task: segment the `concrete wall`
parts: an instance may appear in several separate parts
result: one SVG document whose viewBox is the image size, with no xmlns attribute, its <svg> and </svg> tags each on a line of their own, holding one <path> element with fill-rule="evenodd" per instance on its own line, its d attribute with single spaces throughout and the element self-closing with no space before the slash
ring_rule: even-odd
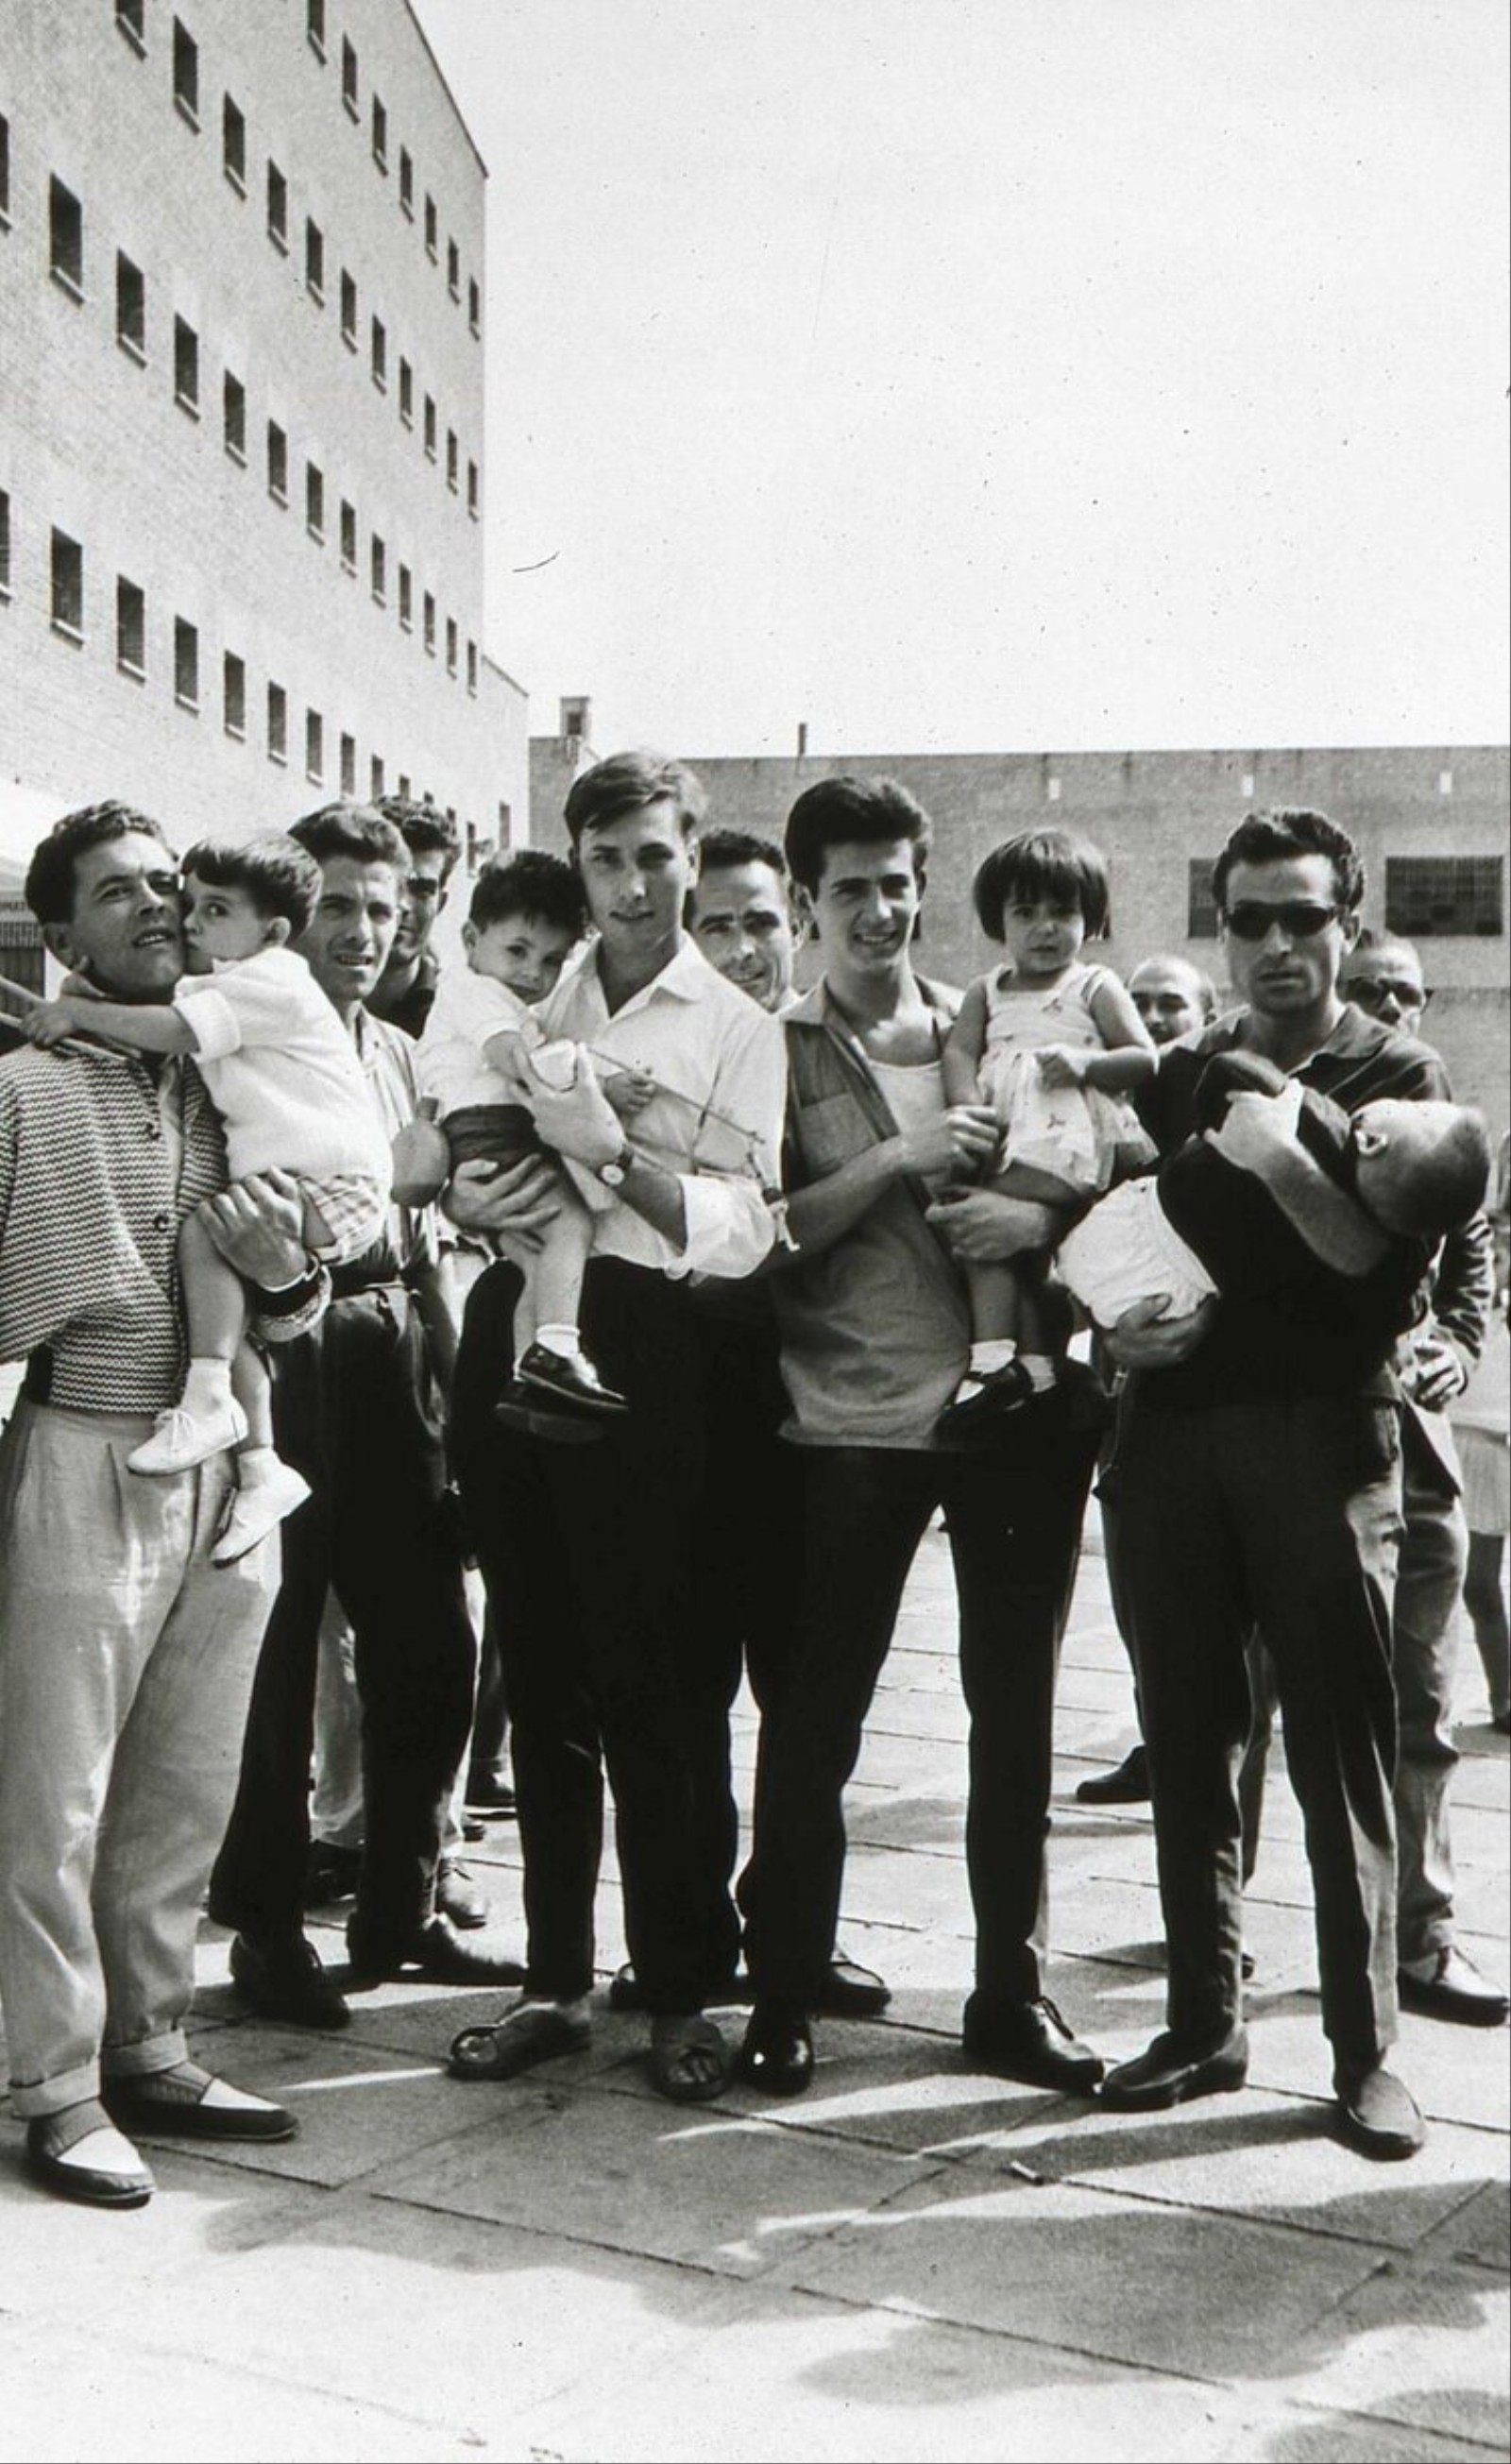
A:
<svg viewBox="0 0 1511 2464">
<path fill-rule="evenodd" d="M 1187 934 L 1189 861 L 1213 858 L 1232 825 L 1255 803 L 1305 804 L 1327 813 L 1357 839 L 1367 865 L 1366 920 L 1383 924 L 1386 860 L 1391 856 L 1504 855 L 1510 779 L 1506 747 L 1456 747 L 1390 749 L 824 757 L 747 759 L 689 755 L 710 794 L 710 822 L 780 836 L 786 813 L 803 786 L 843 771 L 894 776 L 926 806 L 936 828 L 920 965 L 947 980 L 963 981 L 991 963 L 994 951 L 975 926 L 968 894 L 974 869 L 995 844 L 1034 825 L 1062 825 L 1092 837 L 1110 858 L 1114 935 L 1105 953 L 1123 973 L 1154 952 L 1177 952 L 1220 976 L 1220 944 Z M 1420 943 L 1434 996 L 1428 1025 L 1463 1096 L 1483 1105 L 1499 1131 L 1508 1122 L 1508 958 L 1502 881 L 1501 932 L 1488 938 L 1434 937 Z"/>
<path fill-rule="evenodd" d="M 11 128 L 11 220 L 0 231 L 0 486 L 11 495 L 11 597 L 0 606 L 0 773 L 64 806 L 110 793 L 139 802 L 175 830 L 274 828 L 341 789 L 344 736 L 357 793 L 406 783 L 491 837 L 501 800 L 523 811 L 529 788 L 524 695 L 483 653 L 484 345 L 470 318 L 471 282 L 483 290 L 485 171 L 404 0 L 329 0 L 325 59 L 308 42 L 304 0 L 184 0 L 179 13 L 199 44 L 198 127 L 175 104 L 167 0 L 147 0 L 143 53 L 120 31 L 107 0 L 59 10 L 49 0 L 8 0 L 0 103 Z M 48 186 L 57 176 L 83 207 L 83 297 L 76 297 L 49 273 Z M 49 546 L 55 525 L 84 548 L 82 640 L 49 623 Z M 146 276 L 145 364 L 117 341 L 117 250 Z M 145 677 L 118 667 L 115 622 L 119 574 L 146 594 Z M 174 401 L 174 317 L 200 336 L 199 418 Z M 175 700 L 174 619 L 198 627 L 201 678 L 197 712 Z M 225 451 L 221 396 L 228 368 L 246 386 L 246 466 Z M 223 656 L 245 661 L 248 719 L 243 741 L 224 727 Z M 246 119 L 245 194 L 223 166 L 223 105 L 229 93 Z M 288 183 L 288 253 L 268 235 L 268 162 Z M 270 495 L 266 452 L 270 419 L 288 437 L 288 503 Z M 268 682 L 288 694 L 288 757 L 269 759 Z M 312 461 L 324 474 L 324 539 L 306 530 L 305 473 Z M 324 234 L 323 300 L 306 281 L 305 218 Z M 342 103 L 342 37 L 359 55 L 356 119 Z M 356 349 L 341 333 L 341 273 L 357 282 Z M 306 712 L 322 719 L 320 777 L 306 775 Z M 341 501 L 356 510 L 356 573 L 342 570 Z M 373 381 L 372 319 L 386 334 L 386 390 Z M 414 219 L 400 209 L 400 151 L 413 162 Z M 374 158 L 373 98 L 386 113 L 386 172 Z M 386 603 L 373 596 L 373 537 L 385 546 Z M 400 361 L 412 368 L 413 426 L 400 418 Z M 411 573 L 413 627 L 400 624 L 399 567 Z M 435 402 L 436 459 L 425 453 L 424 404 Z M 425 248 L 426 197 L 436 200 L 436 259 Z M 425 595 L 436 603 L 434 653 L 423 642 Z M 455 238 L 459 299 L 449 289 L 449 243 Z M 447 436 L 456 436 L 456 488 L 448 485 Z M 447 672 L 448 622 L 455 627 L 456 672 Z M 468 464 L 478 466 L 477 501 L 469 509 Z"/>
</svg>

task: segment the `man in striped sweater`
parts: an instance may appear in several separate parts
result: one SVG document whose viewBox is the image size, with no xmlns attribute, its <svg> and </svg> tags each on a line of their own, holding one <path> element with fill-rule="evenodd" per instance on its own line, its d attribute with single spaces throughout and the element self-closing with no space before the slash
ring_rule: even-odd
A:
<svg viewBox="0 0 1511 2464">
<path fill-rule="evenodd" d="M 27 2123 L 27 2169 L 55 2193 L 101 2207 L 140 2206 L 154 2185 L 125 2131 L 215 2139 L 288 2138 L 291 2117 L 188 2062 L 185 2038 L 200 1898 L 233 1793 L 248 1692 L 276 1573 L 276 1546 L 267 1542 L 229 1569 L 210 1563 L 233 1477 L 229 1455 L 168 1478 L 135 1478 L 124 1460 L 180 1391 L 186 1351 L 175 1239 L 184 1217 L 202 1207 L 223 1252 L 254 1289 L 257 1331 L 274 1341 L 313 1325 L 326 1304 L 328 1278 L 302 1249 L 297 1187 L 277 1172 L 227 1187 L 222 1131 L 192 1065 L 125 1053 L 86 1039 L 0 1059 L 0 1358 L 27 1361 L 22 1396 L 0 1446 L 0 1976 L 14 2111 Z M 56 959 L 115 1001 L 164 1001 L 184 966 L 177 867 L 156 822 L 117 803 L 68 814 L 35 851 L 26 893 Z"/>
</svg>

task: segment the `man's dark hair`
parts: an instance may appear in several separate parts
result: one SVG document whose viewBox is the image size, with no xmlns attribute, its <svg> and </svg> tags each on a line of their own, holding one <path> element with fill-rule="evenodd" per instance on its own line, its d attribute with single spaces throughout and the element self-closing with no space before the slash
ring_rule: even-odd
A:
<svg viewBox="0 0 1511 2464">
<path fill-rule="evenodd" d="M 787 862 L 783 847 L 775 840 L 733 827 L 717 827 L 702 834 L 699 843 L 699 878 L 715 871 L 755 865 L 769 867 L 784 884 L 788 878 Z"/>
<path fill-rule="evenodd" d="M 574 848 L 585 831 L 606 827 L 625 815 L 666 799 L 675 803 L 683 837 L 697 827 L 707 808 L 707 797 L 699 780 L 689 766 L 651 749 L 638 749 L 611 756 L 581 775 L 573 784 L 562 812 Z"/>
<path fill-rule="evenodd" d="M 829 847 L 847 843 L 875 846 L 908 839 L 915 850 L 915 873 L 921 885 L 931 838 L 931 822 L 922 806 L 898 781 L 841 775 L 819 781 L 799 796 L 788 816 L 784 832 L 786 857 L 792 877 L 811 895 L 818 891 Z"/>
<path fill-rule="evenodd" d="M 994 849 L 979 866 L 973 883 L 972 896 L 977 919 L 988 937 L 1002 942 L 1006 905 L 1019 897 L 1058 899 L 1080 910 L 1088 937 L 1103 937 L 1111 930 L 1107 860 L 1094 844 L 1062 829 L 1040 829 L 1021 833 Z"/>
<path fill-rule="evenodd" d="M 306 848 L 288 834 L 275 834 L 238 844 L 223 839 L 208 839 L 197 844 L 183 859 L 182 871 L 213 888 L 244 890 L 259 916 L 265 919 L 281 916 L 289 922 L 295 938 L 308 928 L 320 893 L 321 880 L 319 866 Z"/>
<path fill-rule="evenodd" d="M 443 882 L 449 878 L 461 854 L 461 843 L 457 825 L 449 816 L 432 804 L 395 795 L 386 795 L 373 800 L 372 808 L 392 823 L 399 830 L 411 855 L 439 851 L 445 856 Z"/>
<path fill-rule="evenodd" d="M 569 862 L 542 849 L 527 848 L 489 862 L 478 874 L 471 894 L 468 920 L 479 931 L 512 917 L 559 927 L 580 937 L 586 927 L 586 907 L 580 874 Z"/>
<path fill-rule="evenodd" d="M 342 856 L 362 864 L 383 863 L 391 867 L 401 884 L 406 876 L 407 848 L 397 825 L 372 805 L 344 802 L 316 809 L 292 825 L 289 835 L 319 864 Z"/>
<path fill-rule="evenodd" d="M 65 924 L 72 918 L 77 888 L 76 870 L 77 860 L 94 847 L 128 835 L 146 835 L 163 846 L 173 863 L 177 864 L 159 823 L 120 801 L 111 800 L 72 811 L 59 819 L 33 850 L 24 884 L 24 897 L 37 922 L 43 925 Z"/>
<path fill-rule="evenodd" d="M 1351 837 L 1324 814 L 1305 808 L 1275 807 L 1251 811 L 1233 830 L 1215 861 L 1213 872 L 1213 898 L 1219 914 L 1225 911 L 1227 879 L 1235 865 L 1258 866 L 1313 854 L 1326 857 L 1332 866 L 1337 902 L 1345 913 L 1356 911 L 1362 899 L 1366 880 L 1362 861 Z"/>
</svg>

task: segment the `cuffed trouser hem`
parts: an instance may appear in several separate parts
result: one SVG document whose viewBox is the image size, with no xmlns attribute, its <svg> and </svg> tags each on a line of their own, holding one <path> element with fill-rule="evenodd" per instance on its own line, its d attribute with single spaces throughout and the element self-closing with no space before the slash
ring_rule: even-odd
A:
<svg viewBox="0 0 1511 2464">
<path fill-rule="evenodd" d="M 99 2082 L 99 2064 L 91 2062 L 47 2079 L 24 2086 L 12 2082 L 11 2088 L 11 2107 L 17 2118 L 24 2121 L 54 2115 L 98 2097 Z"/>
<path fill-rule="evenodd" d="M 182 2029 L 173 2028 L 132 2042 L 116 2045 L 106 2044 L 102 2050 L 99 2068 L 106 2079 L 142 2078 L 171 2069 L 188 2059 L 187 2043 Z"/>
</svg>

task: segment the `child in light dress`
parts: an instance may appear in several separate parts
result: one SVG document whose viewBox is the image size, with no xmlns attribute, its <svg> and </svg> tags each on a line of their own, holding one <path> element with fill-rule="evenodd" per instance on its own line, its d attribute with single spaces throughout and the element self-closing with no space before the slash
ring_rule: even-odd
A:
<svg viewBox="0 0 1511 2464">
<path fill-rule="evenodd" d="M 1003 1134 L 987 1185 L 1003 1196 L 1038 1201 L 1070 1217 L 1120 1174 L 1144 1169 L 1155 1152 L 1127 1099 L 1155 1069 L 1153 1044 L 1124 984 L 1108 967 L 1082 959 L 1083 945 L 1110 930 L 1106 861 L 1092 844 L 1059 829 L 1024 833 L 996 849 L 977 870 L 972 895 L 982 928 L 1007 950 L 1007 962 L 971 984 L 944 1048 L 944 1081 L 949 1104 L 989 1104 Z M 1042 1304 L 1048 1251 L 988 1264 L 966 1264 L 973 1331 L 969 1368 L 939 1425 L 953 1435 L 1026 1402 L 1057 1383 L 1058 1360 Z"/>
<path fill-rule="evenodd" d="M 483 1159 L 507 1165 L 544 1152 L 530 1108 L 534 1085 L 561 1086 L 576 1061 L 571 1045 L 548 1043 L 533 1010 L 556 986 L 564 960 L 585 929 L 585 905 L 575 869 L 544 850 L 527 849 L 486 866 L 476 881 L 463 935 L 468 965 L 443 971 L 418 1052 L 418 1072 L 426 1109 L 439 1115 L 439 1134 L 406 1136 L 398 1150 L 401 1197 L 414 1202 L 433 1197 L 459 1163 Z M 582 1345 L 579 1321 L 583 1274 L 593 1240 L 593 1218 L 614 1203 L 610 1191 L 579 1166 L 565 1162 L 558 1211 L 524 1270 L 524 1288 L 515 1314 L 516 1365 L 497 1409 L 508 1423 L 568 1441 L 591 1434 L 591 1419 L 624 1411 L 624 1398 L 605 1385 Z M 632 1117 L 653 1091 L 635 1072 L 620 1072 L 603 1080 L 604 1092 L 623 1117 Z"/>
<path fill-rule="evenodd" d="M 296 1177 L 302 1200 L 302 1237 L 312 1255 L 332 1265 L 361 1254 L 383 1231 L 391 1180 L 391 1156 L 352 1039 L 302 957 L 288 946 L 311 922 L 322 884 L 318 865 L 296 841 L 280 835 L 241 844 L 206 840 L 184 862 L 184 937 L 190 969 L 166 1003 L 130 1004 L 96 999 L 78 979 L 28 1014 L 26 1032 L 39 1045 L 87 1034 L 132 1052 L 193 1060 L 224 1128 L 230 1179 L 279 1170 Z M 228 1565 L 255 1546 L 308 1494 L 307 1484 L 274 1453 L 267 1369 L 246 1335 L 246 1291 L 197 1214 L 182 1224 L 176 1247 L 190 1353 L 183 1395 L 126 1461 L 137 1473 L 164 1476 L 182 1472 L 230 1447 L 237 1450 L 238 1486 L 211 1558 Z"/>
</svg>

